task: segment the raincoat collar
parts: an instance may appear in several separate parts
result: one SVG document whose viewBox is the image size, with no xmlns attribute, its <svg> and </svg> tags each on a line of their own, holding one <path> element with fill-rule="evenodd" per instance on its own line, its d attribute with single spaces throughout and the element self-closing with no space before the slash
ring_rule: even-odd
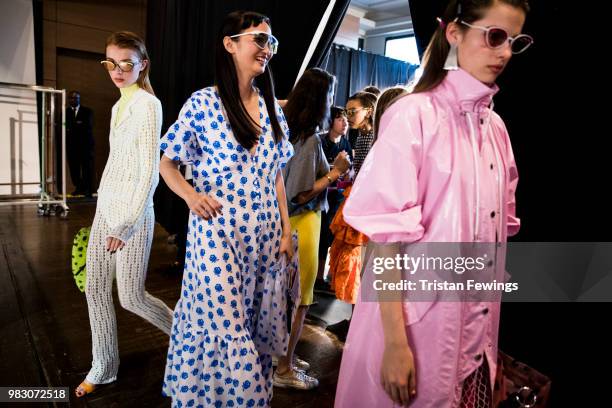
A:
<svg viewBox="0 0 612 408">
<path fill-rule="evenodd" d="M 473 112 L 480 113 L 486 110 L 491 104 L 493 96 L 499 91 L 498 85 L 489 86 L 479 81 L 463 69 L 457 69 L 459 70 L 449 71 L 442 84 L 444 90 L 455 102 L 459 102 L 460 112 Z"/>
</svg>

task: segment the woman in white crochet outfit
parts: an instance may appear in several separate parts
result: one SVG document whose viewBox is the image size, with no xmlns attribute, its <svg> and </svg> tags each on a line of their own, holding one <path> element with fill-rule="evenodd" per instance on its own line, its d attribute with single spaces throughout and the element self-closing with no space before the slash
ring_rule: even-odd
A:
<svg viewBox="0 0 612 408">
<path fill-rule="evenodd" d="M 120 303 L 126 309 L 144 318 L 166 333 L 170 333 L 172 321 L 172 312 L 163 302 L 146 293 L 144 284 L 154 229 L 153 194 L 159 178 L 159 140 L 162 118 L 161 104 L 154 94 L 148 78 L 149 60 L 144 43 L 137 35 L 129 32 L 118 32 L 111 35 L 106 41 L 106 59 L 100 63 L 108 70 L 110 77 L 121 93 L 121 97 L 112 110 L 109 141 L 110 151 L 98 192 L 98 203 L 87 252 L 87 279 L 86 292 L 92 336 L 92 366 L 86 378 L 75 390 L 76 396 L 81 397 L 94 391 L 96 385 L 115 382 L 119 363 L 116 322 L 112 296 L 113 271 L 115 270 Z"/>
</svg>

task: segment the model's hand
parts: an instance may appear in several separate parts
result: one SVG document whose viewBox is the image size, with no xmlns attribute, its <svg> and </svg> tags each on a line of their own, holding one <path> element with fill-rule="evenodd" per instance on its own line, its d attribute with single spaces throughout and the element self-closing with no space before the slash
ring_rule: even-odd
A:
<svg viewBox="0 0 612 408">
<path fill-rule="evenodd" d="M 294 254 L 292 240 L 292 236 L 289 234 L 283 234 L 280 242 L 279 257 L 286 253 L 287 257 L 287 261 L 289 262 L 292 258 Z"/>
<path fill-rule="evenodd" d="M 113 237 L 107 237 L 106 239 L 106 243 L 105 248 L 106 250 L 112 252 L 110 253 L 114 253 L 118 250 L 122 249 L 125 245 L 125 243 L 121 240 L 117 238 Z"/>
<path fill-rule="evenodd" d="M 390 398 L 396 403 L 406 407 L 411 399 L 416 397 L 416 375 L 413 355 L 411 350 L 407 343 L 401 344 L 390 344 L 385 346 L 382 362 L 381 373 L 381 384 Z"/>
<path fill-rule="evenodd" d="M 333 164 L 333 168 L 337 170 L 339 173 L 341 175 L 345 173 L 349 170 L 350 166 L 350 160 L 348 155 L 346 151 L 343 151 L 339 152 L 335 159 Z"/>
<path fill-rule="evenodd" d="M 218 215 L 222 215 L 221 208 L 222 210 L 222 205 L 213 198 L 206 194 L 200 194 L 194 191 L 192 195 L 191 193 L 186 201 L 186 202 L 190 210 L 200 217 L 201 217 L 207 220 Z"/>
</svg>

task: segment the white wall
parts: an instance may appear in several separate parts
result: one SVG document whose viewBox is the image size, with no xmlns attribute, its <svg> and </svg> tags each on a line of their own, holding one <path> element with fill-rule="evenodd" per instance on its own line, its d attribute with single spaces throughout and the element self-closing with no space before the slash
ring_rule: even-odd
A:
<svg viewBox="0 0 612 408">
<path fill-rule="evenodd" d="M 378 36 L 374 37 L 366 37 L 365 42 L 365 51 L 375 54 L 384 55 L 385 53 L 385 48 L 386 36 Z"/>
<path fill-rule="evenodd" d="M 31 91 L 11 90 L 0 86 L 0 147 L 0 184 L 14 182 L 39 182 L 39 164 L 36 95 Z M 31 0 L 0 0 L 0 82 L 23 84 L 35 84 L 36 77 L 35 64 L 33 11 Z M 39 189 L 36 185 L 20 187 L 0 186 L 0 195 L 36 193 Z"/>
<path fill-rule="evenodd" d="M 34 28 L 33 23 L 32 0 L 0 0 L 0 82 L 5 82 L 25 84 L 35 84 L 35 79 Z"/>
<path fill-rule="evenodd" d="M 334 40 L 334 43 L 346 46 L 347 47 L 357 49 L 358 47 L 359 34 L 360 22 L 358 17 L 348 14 L 347 14 L 343 20 Z"/>
<path fill-rule="evenodd" d="M 376 22 L 376 29 L 368 30 L 365 37 L 365 47 L 366 51 L 377 54 L 384 55 L 385 53 L 385 42 L 387 38 L 398 37 L 406 35 L 412 35 L 414 32 L 411 19 L 408 15 L 407 17 L 402 17 L 380 21 Z"/>
<path fill-rule="evenodd" d="M 354 6 L 350 6 L 347 13 L 344 18 L 337 34 L 334 40 L 334 43 L 357 49 L 359 38 L 364 38 L 364 50 L 368 52 L 381 55 L 385 55 L 385 43 L 387 38 L 411 35 L 414 33 L 410 15 L 383 19 L 379 20 L 372 20 L 365 17 L 367 11 Z"/>
</svg>

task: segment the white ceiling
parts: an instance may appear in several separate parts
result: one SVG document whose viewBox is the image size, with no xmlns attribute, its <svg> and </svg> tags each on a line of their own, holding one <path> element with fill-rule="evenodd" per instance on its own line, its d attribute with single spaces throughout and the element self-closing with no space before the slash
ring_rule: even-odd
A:
<svg viewBox="0 0 612 408">
<path fill-rule="evenodd" d="M 372 20 L 377 22 L 385 20 L 396 19 L 401 17 L 410 18 L 410 13 L 408 0 L 351 0 L 350 6 L 364 11 L 366 19 Z"/>
</svg>

